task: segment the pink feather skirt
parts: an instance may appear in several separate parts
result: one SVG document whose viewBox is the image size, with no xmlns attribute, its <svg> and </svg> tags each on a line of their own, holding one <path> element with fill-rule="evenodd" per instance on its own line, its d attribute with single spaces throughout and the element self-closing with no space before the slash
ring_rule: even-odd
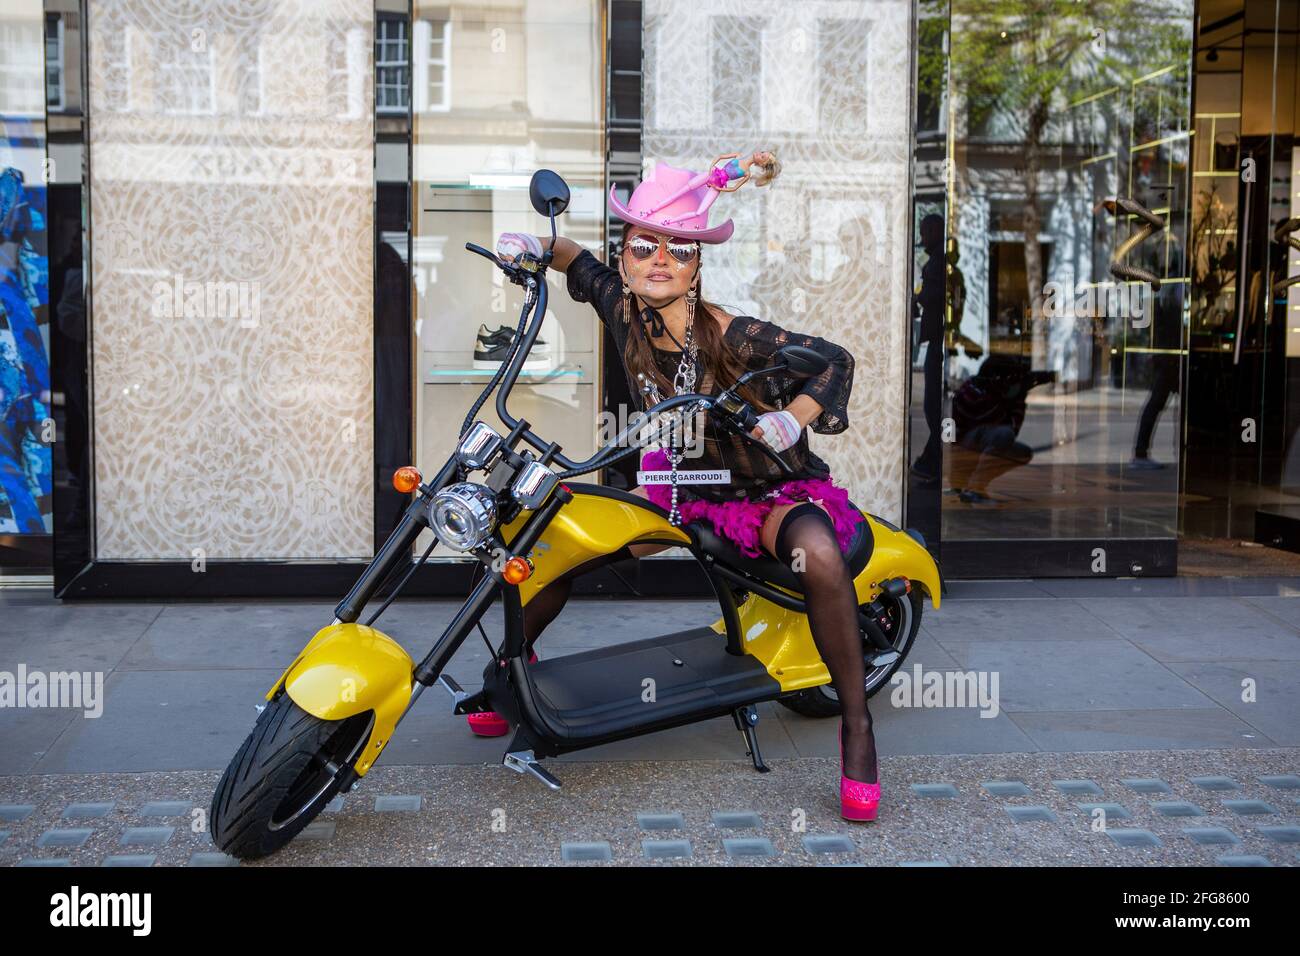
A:
<svg viewBox="0 0 1300 956">
<path fill-rule="evenodd" d="M 809 501 L 823 505 L 832 519 L 841 551 L 847 553 L 858 524 L 865 520 L 849 501 L 848 492 L 828 479 L 801 479 L 789 481 L 777 487 L 775 495 L 752 501 L 742 499 L 719 502 L 685 498 L 679 491 L 679 509 L 683 524 L 704 520 L 709 521 L 716 534 L 729 540 L 747 557 L 758 557 L 765 553 L 762 549 L 760 531 L 773 508 L 779 505 Z M 649 501 L 666 510 L 671 506 L 671 490 L 667 484 L 646 485 Z M 669 464 L 665 452 L 657 450 L 644 454 L 640 467 L 646 471 L 667 471 Z"/>
</svg>

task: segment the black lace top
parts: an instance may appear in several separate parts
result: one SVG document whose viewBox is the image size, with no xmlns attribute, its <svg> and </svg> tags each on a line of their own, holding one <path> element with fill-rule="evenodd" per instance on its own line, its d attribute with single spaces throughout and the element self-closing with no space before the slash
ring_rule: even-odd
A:
<svg viewBox="0 0 1300 956">
<path fill-rule="evenodd" d="M 792 344 L 811 348 L 829 359 L 829 368 L 819 376 L 802 380 L 778 373 L 753 383 L 769 406 L 782 409 L 798 395 L 807 394 L 825 409 L 809 426 L 818 433 L 835 434 L 848 428 L 847 409 L 855 360 L 844 348 L 818 337 L 789 332 L 771 323 L 747 316 L 735 316 L 727 327 L 723 338 L 732 346 L 746 370 L 766 368 L 779 348 Z M 731 485 L 682 485 L 683 496 L 717 500 L 761 497 L 789 479 L 750 441 L 718 429 L 711 421 L 705 429 L 703 456 L 685 459 L 680 467 L 685 470 L 731 469 Z M 630 322 L 624 322 L 620 275 L 585 249 L 567 269 L 567 288 L 574 301 L 591 303 L 611 334 L 620 356 L 624 355 L 628 335 L 635 331 Z M 795 472 L 793 479 L 828 478 L 830 468 L 808 448 L 806 429 L 795 446 L 779 454 Z M 674 380 L 681 352 L 654 347 L 655 359 L 668 381 Z M 719 394 L 728 383 L 716 384 L 703 372 L 695 390 L 703 394 Z M 629 389 L 643 411 L 644 400 L 629 374 Z"/>
</svg>

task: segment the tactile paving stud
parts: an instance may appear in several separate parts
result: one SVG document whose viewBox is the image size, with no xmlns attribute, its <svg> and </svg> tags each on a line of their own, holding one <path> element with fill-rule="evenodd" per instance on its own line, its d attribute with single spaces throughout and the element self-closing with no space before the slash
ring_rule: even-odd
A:
<svg viewBox="0 0 1300 956">
<path fill-rule="evenodd" d="M 114 808 L 115 802 L 103 802 L 91 803 L 87 802 L 71 804 L 65 808 L 62 814 L 62 819 L 91 819 L 105 817 Z"/>
<path fill-rule="evenodd" d="M 1223 855 L 1216 860 L 1217 864 L 1223 866 L 1246 867 L 1270 867 L 1274 865 L 1264 857 L 1256 855 Z"/>
<path fill-rule="evenodd" d="M 606 861 L 612 860 L 612 851 L 608 842 L 583 842 L 561 843 L 561 858 L 567 862 L 583 862 Z"/>
<path fill-rule="evenodd" d="M 1080 803 L 1075 805 L 1089 817 L 1093 817 L 1098 809 L 1103 811 L 1105 820 L 1126 820 L 1131 819 L 1131 815 L 1123 806 L 1113 803 Z"/>
<path fill-rule="evenodd" d="M 930 798 L 942 798 L 949 799 L 958 797 L 958 792 L 953 785 L 946 783 L 927 783 L 925 784 L 912 784 L 911 789 L 919 796 Z"/>
<path fill-rule="evenodd" d="M 1102 788 L 1092 780 L 1084 779 L 1080 780 L 1056 780 L 1052 781 L 1054 787 L 1062 793 L 1069 795 L 1099 795 L 1103 793 Z"/>
<path fill-rule="evenodd" d="M 643 857 L 649 859 L 692 858 L 692 848 L 690 842 L 686 840 L 642 840 L 641 844 Z"/>
<path fill-rule="evenodd" d="M 140 854 L 112 855 L 104 859 L 102 867 L 152 867 L 157 856 Z"/>
<path fill-rule="evenodd" d="M 1290 774 L 1286 775 L 1267 775 L 1258 777 L 1259 782 L 1274 788 L 1293 790 L 1300 789 L 1300 776 Z"/>
<path fill-rule="evenodd" d="M 852 853 L 856 851 L 856 846 L 849 837 L 839 834 L 828 834 L 824 835 L 809 835 L 804 837 L 802 842 L 805 849 L 814 854 L 837 854 Z"/>
<path fill-rule="evenodd" d="M 756 813 L 746 811 L 744 812 L 713 812 L 712 821 L 718 828 L 733 829 L 748 829 L 761 827 L 761 821 Z"/>
<path fill-rule="evenodd" d="M 332 821 L 315 821 L 303 829 L 295 839 L 300 840 L 327 842 L 334 837 L 336 830 L 336 823 Z"/>
<path fill-rule="evenodd" d="M 166 843 L 174 832 L 174 827 L 130 827 L 123 831 L 119 844 L 123 846 L 160 846 Z"/>
<path fill-rule="evenodd" d="M 776 851 L 770 841 L 764 838 L 728 838 L 723 840 L 724 849 L 729 857 L 776 857 Z"/>
<path fill-rule="evenodd" d="M 192 867 L 207 867 L 238 866 L 239 862 L 236 858 L 220 852 L 196 852 L 191 855 L 188 865 Z"/>
<path fill-rule="evenodd" d="M 422 797 L 417 795 L 380 795 L 375 797 L 375 812 L 409 812 L 420 811 L 422 804 Z"/>
<path fill-rule="evenodd" d="M 344 797 L 339 795 L 330 800 L 322 811 L 324 813 L 336 813 L 341 812 L 344 806 Z"/>
<path fill-rule="evenodd" d="M 1173 789 L 1165 782 L 1157 778 L 1128 778 L 1120 780 L 1122 784 L 1129 789 L 1139 793 L 1170 793 Z"/>
<path fill-rule="evenodd" d="M 901 867 L 948 867 L 950 864 L 945 860 L 923 860 L 919 861 L 906 861 L 896 864 Z"/>
<path fill-rule="evenodd" d="M 1162 845 L 1160 840 L 1149 830 L 1129 828 L 1109 828 L 1105 831 L 1118 846 L 1129 848 L 1134 847 L 1158 847 Z"/>
<path fill-rule="evenodd" d="M 1239 815 L 1262 815 L 1278 813 L 1277 809 L 1264 801 L 1254 800 L 1223 800 L 1221 805 Z"/>
<path fill-rule="evenodd" d="M 4 830 L 0 830 L 0 845 L 3 845 L 10 835 L 10 831 Z"/>
<path fill-rule="evenodd" d="M 1190 782 L 1201 788 L 1214 791 L 1233 791 L 1241 789 L 1239 784 L 1231 778 L 1224 776 L 1198 776 L 1190 778 Z"/>
<path fill-rule="evenodd" d="M 1175 817 L 1186 817 L 1203 816 L 1204 812 L 1197 805 L 1184 801 L 1168 801 L 1164 802 L 1154 802 L 1149 806 L 1162 816 Z"/>
<path fill-rule="evenodd" d="M 993 796 L 1002 797 L 1009 797 L 1028 796 L 1031 792 L 1028 786 L 1023 781 L 1011 781 L 986 781 L 981 783 L 981 787 Z"/>
<path fill-rule="evenodd" d="M 1275 842 L 1284 843 L 1300 843 L 1300 827 L 1294 826 L 1260 826 L 1259 832 Z"/>
<path fill-rule="evenodd" d="M 35 805 L 24 805 L 10 804 L 8 805 L 0 805 L 0 822 L 20 822 L 25 819 L 33 813 L 35 809 Z"/>
<path fill-rule="evenodd" d="M 140 817 L 176 817 L 189 815 L 193 808 L 188 801 L 152 801 L 145 804 L 140 811 Z"/>
<path fill-rule="evenodd" d="M 1194 842 L 1200 845 L 1236 844 L 1240 842 L 1239 838 L 1229 830 L 1221 827 L 1199 827 L 1195 828 L 1183 828 L 1182 833 Z"/>
<path fill-rule="evenodd" d="M 27 858 L 22 860 L 16 865 L 20 867 L 71 867 L 71 861 L 64 858 Z"/>
<path fill-rule="evenodd" d="M 1057 816 L 1046 806 L 1008 806 L 1003 808 L 1016 823 L 1036 822 L 1057 822 Z"/>
<path fill-rule="evenodd" d="M 638 813 L 637 818 L 639 829 L 647 831 L 661 831 L 685 829 L 685 822 L 683 816 L 679 813 Z"/>
<path fill-rule="evenodd" d="M 40 847 L 77 847 L 83 845 L 93 832 L 90 828 L 70 828 L 64 829 L 56 828 L 48 830 L 38 838 L 36 845 Z"/>
</svg>

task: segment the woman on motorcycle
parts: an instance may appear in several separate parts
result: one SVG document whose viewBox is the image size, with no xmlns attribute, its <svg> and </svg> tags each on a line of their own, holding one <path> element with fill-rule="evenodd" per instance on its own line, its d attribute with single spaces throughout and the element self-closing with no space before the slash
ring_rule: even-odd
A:
<svg viewBox="0 0 1300 956">
<path fill-rule="evenodd" d="M 739 392 L 761 414 L 752 436 L 765 443 L 791 467 L 795 477 L 785 476 L 762 452 L 740 437 L 706 426 L 702 455 L 689 459 L 689 468 L 731 470 L 730 486 L 681 484 L 675 495 L 659 483 L 634 490 L 673 514 L 681 524 L 706 520 L 743 553 L 756 558 L 762 549 L 790 567 L 801 578 L 813 640 L 829 671 L 841 705 L 841 804 L 847 819 L 874 819 L 879 799 L 874 734 L 864 691 L 865 662 L 853 581 L 843 553 L 863 517 L 850 506 L 846 492 L 832 483 L 827 465 L 809 450 L 806 429 L 829 434 L 845 431 L 854 360 L 843 348 L 819 338 L 792 333 L 757 318 L 731 315 L 701 297 L 702 244 L 724 243 L 732 234 L 732 221 L 708 227 L 708 210 L 719 191 L 731 191 L 751 178 L 763 186 L 780 170 L 773 153 L 760 151 L 700 174 L 659 163 L 623 205 L 610 190 L 610 208 L 626 223 L 617 271 L 569 239 L 556 239 L 551 267 L 566 273 L 568 291 L 575 301 L 590 302 L 619 348 L 632 392 L 642 409 L 676 393 L 718 394 L 747 370 L 769 367 L 777 350 L 789 343 L 812 348 L 830 360 L 825 373 L 805 381 L 777 374 Z M 525 633 L 529 649 L 566 603 L 573 579 L 592 568 L 589 563 L 547 586 L 525 606 Z M 498 238 L 497 253 L 510 259 L 526 251 L 540 257 L 551 239 L 510 232 Z M 642 459 L 643 471 L 668 468 L 668 454 L 655 450 Z M 603 560 L 652 553 L 662 547 L 639 544 Z M 470 725 L 480 734 L 495 715 L 481 714 Z"/>
</svg>

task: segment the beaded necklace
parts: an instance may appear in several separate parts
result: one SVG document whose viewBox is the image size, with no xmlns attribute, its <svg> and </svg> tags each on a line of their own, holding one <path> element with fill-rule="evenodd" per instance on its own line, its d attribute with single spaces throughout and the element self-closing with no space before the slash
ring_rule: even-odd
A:
<svg viewBox="0 0 1300 956">
<path fill-rule="evenodd" d="M 693 286 L 687 293 L 687 318 L 683 343 L 679 343 L 663 323 L 657 312 L 651 309 L 644 310 L 642 314 L 643 321 L 666 334 L 681 350 L 681 356 L 673 381 L 674 395 L 681 395 L 693 393 L 697 384 L 698 350 L 694 337 L 694 316 L 697 296 Z M 671 502 L 669 520 L 671 525 L 680 526 L 681 516 L 679 506 L 679 466 L 685 455 L 684 443 L 679 449 L 675 435 L 679 431 L 673 428 L 666 451 L 670 466 L 670 476 Z M 663 400 L 655 381 L 649 379 L 642 373 L 638 373 L 641 390 L 646 397 L 646 407 L 651 407 Z M 680 415 L 680 419 L 683 423 L 694 416 L 694 405 Z M 651 313 L 650 321 L 646 322 L 645 312 Z"/>
</svg>

